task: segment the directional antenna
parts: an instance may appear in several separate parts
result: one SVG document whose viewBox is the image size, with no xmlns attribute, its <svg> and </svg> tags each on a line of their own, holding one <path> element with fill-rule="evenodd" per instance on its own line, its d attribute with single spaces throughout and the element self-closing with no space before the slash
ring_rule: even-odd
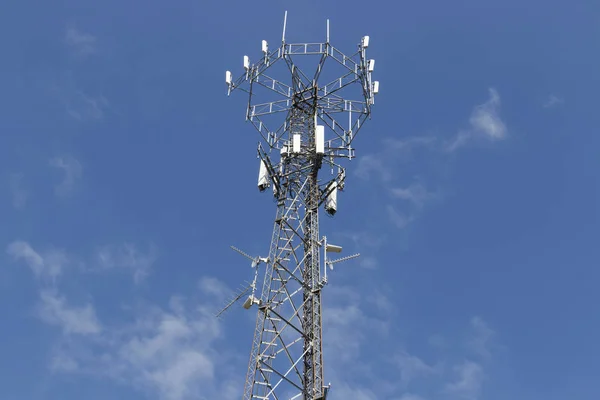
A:
<svg viewBox="0 0 600 400">
<path fill-rule="evenodd" d="M 236 303 L 238 301 L 253 289 L 253 285 L 252 283 L 248 284 L 248 285 L 237 290 L 235 294 L 217 314 L 214 315 L 218 318 L 221 317 L 224 313 L 230 309 L 232 305 Z"/>
<path fill-rule="evenodd" d="M 245 257 L 251 260 L 251 266 L 252 268 L 256 268 L 261 262 L 268 263 L 268 258 L 264 257 L 253 257 L 248 254 L 245 252 L 239 249 L 234 246 L 230 246 L 233 250 Z"/>
<path fill-rule="evenodd" d="M 350 260 L 356 258 L 360 256 L 360 253 L 344 257 L 339 259 L 331 260 L 327 260 L 327 263 L 331 270 L 333 270 L 333 264 Z"/>
<path fill-rule="evenodd" d="M 333 260 L 329 260 L 327 256 L 328 253 L 341 253 L 343 249 L 342 246 L 335 245 L 328 243 L 326 235 L 324 236 L 322 242 L 324 249 L 324 265 L 325 263 L 324 272 L 324 276 L 323 283 L 326 284 L 327 282 L 327 267 L 328 265 L 330 270 L 333 270 L 333 264 L 334 264 L 350 260 L 359 257 L 360 255 L 359 253 L 352 255 Z"/>
<path fill-rule="evenodd" d="M 249 309 L 254 304 L 258 304 L 259 300 L 255 297 L 256 285 L 258 273 L 258 268 L 256 268 L 261 262 L 268 263 L 268 258 L 262 257 L 253 257 L 234 246 L 229 246 L 235 251 L 251 261 L 251 267 L 255 269 L 254 278 L 251 284 L 247 282 L 242 287 L 238 289 L 232 297 L 220 311 L 215 316 L 218 318 L 231 308 L 234 304 L 249 293 L 250 294 L 243 304 L 244 309 Z"/>
</svg>

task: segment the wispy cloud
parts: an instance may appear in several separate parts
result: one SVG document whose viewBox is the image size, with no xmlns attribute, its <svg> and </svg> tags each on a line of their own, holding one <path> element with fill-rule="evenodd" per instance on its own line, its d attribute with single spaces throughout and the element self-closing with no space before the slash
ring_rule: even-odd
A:
<svg viewBox="0 0 600 400">
<path fill-rule="evenodd" d="M 375 178 L 384 183 L 388 183 L 394 179 L 396 170 L 395 164 L 410 161 L 413 152 L 419 148 L 425 148 L 434 149 L 437 143 L 436 137 L 410 137 L 404 139 L 388 138 L 384 139 L 382 145 L 382 150 L 376 153 L 362 156 L 358 158 L 358 165 L 354 170 L 354 174 L 361 179 L 368 180 Z"/>
<path fill-rule="evenodd" d="M 386 308 L 389 304 L 387 297 L 381 292 L 377 298 L 371 297 L 366 297 L 360 292 L 351 287 L 342 285 L 338 286 L 332 284 L 327 290 L 327 302 L 324 308 L 323 334 L 327 339 L 324 343 L 324 353 L 327 360 L 326 371 L 328 378 L 334 382 L 330 396 L 331 400 L 357 399 L 364 400 L 372 400 L 388 397 L 382 395 L 376 386 L 372 384 L 376 377 L 369 363 L 362 362 L 364 355 L 365 348 L 375 341 L 381 340 L 389 334 L 390 322 L 384 318 L 379 318 L 373 311 L 373 304 L 377 303 Z M 355 378 L 361 375 L 361 379 Z"/>
<path fill-rule="evenodd" d="M 374 176 L 385 182 L 391 180 L 392 174 L 382 159 L 376 155 L 372 154 L 370 155 L 365 155 L 360 157 L 358 161 L 358 165 L 355 170 L 355 175 L 360 178 L 367 180 Z"/>
<path fill-rule="evenodd" d="M 438 346 L 427 353 L 427 358 L 433 358 L 432 362 L 427 362 L 419 355 L 409 351 L 397 337 L 390 334 L 388 325 L 389 315 L 380 320 L 374 310 L 372 298 L 367 297 L 347 286 L 329 286 L 327 294 L 328 301 L 324 310 L 325 355 L 327 359 L 327 376 L 335 382 L 330 395 L 332 400 L 357 399 L 367 400 L 385 398 L 400 400 L 423 400 L 433 398 L 442 398 L 452 400 L 478 400 L 485 381 L 485 364 L 493 361 L 492 356 L 493 338 L 485 321 L 480 317 L 471 318 L 468 340 L 475 345 L 465 353 L 463 348 L 454 346 L 450 348 L 445 344 L 443 350 Z M 365 354 L 372 351 L 372 343 L 377 343 L 376 348 L 385 348 L 386 358 L 385 365 L 387 378 L 382 378 L 373 368 Z M 490 351 L 481 363 L 468 358 L 470 353 L 482 346 Z M 393 301 L 380 292 L 378 301 L 384 306 L 380 309 L 384 314 Z M 463 342 L 461 337 L 448 341 L 448 345 L 453 342 Z M 473 337 L 478 338 L 473 342 Z"/>
<path fill-rule="evenodd" d="M 491 88 L 489 92 L 490 97 L 485 103 L 475 106 L 469 119 L 469 128 L 459 132 L 454 139 L 447 144 L 446 149 L 451 152 L 456 150 L 465 145 L 470 141 L 474 139 L 485 139 L 491 141 L 496 141 L 506 139 L 508 132 L 505 124 L 500 117 L 500 107 L 501 103 L 499 94 L 495 89 Z"/>
<path fill-rule="evenodd" d="M 402 351 L 394 356 L 394 362 L 400 370 L 400 382 L 403 387 L 407 387 L 413 380 L 430 375 L 436 372 L 435 368 L 425 363 L 423 360 L 416 356 L 412 355 L 405 351 Z"/>
<path fill-rule="evenodd" d="M 477 355 L 485 359 L 489 359 L 491 357 L 492 347 L 494 345 L 493 340 L 495 335 L 495 331 L 491 329 L 483 319 L 479 317 L 473 317 L 471 320 L 471 327 L 473 331 L 472 337 L 468 342 L 469 348 Z"/>
<path fill-rule="evenodd" d="M 70 261 L 65 251 L 53 249 L 40 254 L 26 241 L 14 241 L 7 246 L 6 253 L 16 261 L 22 261 L 30 268 L 35 278 L 40 284 L 40 301 L 37 308 L 40 319 L 49 324 L 59 326 L 65 334 L 93 334 L 99 332 L 101 328 L 92 305 L 88 304 L 82 307 L 73 306 L 68 303 L 65 297 L 58 292 L 57 285 L 58 279 L 63 273 L 65 267 Z"/>
<path fill-rule="evenodd" d="M 552 108 L 560 105 L 564 103 L 564 99 L 561 98 L 553 94 L 548 97 L 548 99 L 544 102 L 543 107 L 546 108 Z"/>
<path fill-rule="evenodd" d="M 390 189 L 391 194 L 396 198 L 408 201 L 418 208 L 422 208 L 427 202 L 436 199 L 439 195 L 430 191 L 421 183 L 412 183 L 407 187 L 403 188 L 399 187 Z"/>
<path fill-rule="evenodd" d="M 82 166 L 75 158 L 67 156 L 68 157 L 57 157 L 50 160 L 49 165 L 63 170 L 64 176 L 62 182 L 55 186 L 55 194 L 58 196 L 65 196 L 71 193 L 77 180 L 81 178 L 82 174 Z"/>
<path fill-rule="evenodd" d="M 29 192 L 25 187 L 23 182 L 24 178 L 24 173 L 13 173 L 9 175 L 8 180 L 10 193 L 12 197 L 12 203 L 13 207 L 17 209 L 21 209 L 25 206 L 27 201 L 29 197 Z"/>
<path fill-rule="evenodd" d="M 135 283 L 140 283 L 148 274 L 152 266 L 156 260 L 156 250 L 152 245 L 148 252 L 142 252 L 134 245 L 130 243 L 126 243 L 119 245 L 106 245 L 99 248 L 95 255 L 95 261 L 91 268 L 99 270 L 123 270 L 131 272 Z"/>
<path fill-rule="evenodd" d="M 394 225 L 399 229 L 405 229 L 409 224 L 415 220 L 416 216 L 415 214 L 406 214 L 397 210 L 392 204 L 386 206 L 387 215 L 390 221 Z"/>
<path fill-rule="evenodd" d="M 80 307 L 69 305 L 66 299 L 55 290 L 45 289 L 40 292 L 41 303 L 39 307 L 39 314 L 42 320 L 50 324 L 59 326 L 65 334 L 95 334 L 101 331 L 101 327 L 99 321 L 98 322 L 94 308 L 90 303 Z"/>
<path fill-rule="evenodd" d="M 109 106 L 109 100 L 104 96 L 91 94 L 82 89 L 80 84 L 75 81 L 71 73 L 67 73 L 65 81 L 59 84 L 54 86 L 53 90 L 63 103 L 66 111 L 69 116 L 74 119 L 81 122 L 98 121 L 104 118 L 105 111 Z M 80 60 L 89 56 L 97 52 L 97 38 L 90 34 L 71 27 L 65 31 L 65 43 L 73 56 Z"/>
<path fill-rule="evenodd" d="M 334 236 L 336 240 L 351 239 L 353 251 L 358 251 L 361 255 L 357 260 L 358 264 L 363 268 L 372 270 L 378 268 L 378 261 L 376 255 L 377 251 L 386 241 L 386 236 L 380 233 L 375 233 L 364 231 L 355 231 L 351 232 L 339 232 Z"/>
<path fill-rule="evenodd" d="M 80 90 L 76 90 L 65 97 L 65 104 L 67 113 L 73 118 L 79 121 L 88 121 L 101 120 L 104 116 L 104 109 L 108 108 L 109 102 L 104 96 L 97 96 L 95 97 L 87 94 Z"/>
<path fill-rule="evenodd" d="M 70 275 L 63 273 L 63 266 L 70 257 L 59 251 L 39 252 L 25 241 L 15 241 L 7 246 L 6 252 L 16 261 L 20 261 L 29 266 L 39 285 L 39 301 L 36 307 L 37 314 L 41 321 L 60 330 L 62 335 L 54 350 L 49 366 L 55 373 L 72 374 L 87 374 L 129 385 L 160 400 L 187 400 L 209 398 L 232 400 L 238 396 L 231 382 L 229 363 L 233 355 L 225 349 L 215 350 L 214 343 L 222 337 L 220 323 L 213 315 L 215 293 L 227 292 L 226 285 L 213 278 L 202 279 L 199 284 L 202 299 L 189 300 L 181 296 L 171 296 L 168 307 L 136 304 L 131 310 L 133 314 L 127 322 L 104 324 L 98 316 L 93 303 L 72 304 L 60 289 L 59 274 L 62 281 L 70 279 Z M 100 256 L 105 268 L 116 268 L 123 266 L 134 270 L 139 267 L 147 268 L 148 260 L 131 247 L 116 246 L 104 249 Z M 88 269 L 72 269 L 73 273 L 84 272 Z"/>
<path fill-rule="evenodd" d="M 200 305 L 179 296 L 172 296 L 166 309 L 155 306 L 142 307 L 135 310 L 134 322 L 104 330 L 90 336 L 80 336 L 64 341 L 56 351 L 52 365 L 58 373 L 83 373 L 116 381 L 131 386 L 160 400 L 187 400 L 209 398 L 235 399 L 238 395 L 225 371 L 229 357 L 227 351 L 219 351 L 214 348 L 214 342 L 222 336 L 220 324 L 210 311 L 210 301 Z M 99 357 L 89 352 L 88 348 L 97 348 L 103 356 Z M 208 293 L 203 292 L 207 299 L 211 298 Z"/>
<path fill-rule="evenodd" d="M 84 57 L 92 54 L 96 52 L 97 38 L 91 34 L 82 32 L 74 28 L 68 28 L 65 33 L 65 42 L 68 47 L 73 51 L 73 53 L 79 57 Z"/>
<path fill-rule="evenodd" d="M 69 261 L 66 255 L 63 251 L 54 249 L 48 251 L 42 255 L 33 249 L 29 243 L 24 241 L 14 241 L 7 246 L 6 251 L 8 255 L 12 257 L 14 261 L 23 261 L 31 270 L 36 278 L 50 283 L 54 282 L 61 274 L 65 266 Z"/>
<path fill-rule="evenodd" d="M 385 335 L 389 328 L 389 322 L 380 319 L 361 308 L 363 301 L 361 294 L 347 286 L 332 286 L 328 288 L 327 294 L 328 302 L 325 306 L 324 334 L 328 337 L 325 350 L 331 356 L 330 362 L 342 365 L 346 362 L 356 358 L 360 353 L 360 348 L 367 340 L 371 340 L 376 335 Z M 377 300 L 384 305 L 388 301 L 382 293 L 382 297 Z M 369 331 L 355 328 L 369 326 Z"/>
<path fill-rule="evenodd" d="M 456 378 L 453 382 L 447 383 L 445 391 L 465 400 L 477 400 L 480 394 L 484 378 L 484 372 L 482 366 L 475 362 L 467 360 L 453 367 Z"/>
<path fill-rule="evenodd" d="M 207 311 L 201 309 L 199 313 L 188 312 L 178 298 L 171 298 L 170 311 L 155 310 L 139 317 L 133 334 L 129 333 L 120 339 L 120 343 L 114 354 L 119 357 L 116 361 L 117 368 L 139 385 L 158 392 L 161 399 L 174 400 L 193 398 L 193 393 L 215 377 L 215 363 L 210 353 L 210 342 L 219 336 L 220 330 L 217 323 Z"/>
</svg>

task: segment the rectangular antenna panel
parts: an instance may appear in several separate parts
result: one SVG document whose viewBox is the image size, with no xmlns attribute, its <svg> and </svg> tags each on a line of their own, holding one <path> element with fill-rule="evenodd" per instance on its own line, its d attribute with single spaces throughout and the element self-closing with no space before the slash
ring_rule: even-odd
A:
<svg viewBox="0 0 600 400">
<path fill-rule="evenodd" d="M 229 86 L 231 84 L 232 80 L 232 75 L 231 71 L 226 71 L 226 82 Z"/>
<path fill-rule="evenodd" d="M 370 40 L 369 36 L 364 36 L 363 39 L 363 46 L 364 48 L 368 48 L 369 44 L 369 38 Z"/>
<path fill-rule="evenodd" d="M 331 187 L 332 185 L 333 189 L 329 194 L 326 199 L 325 204 L 325 209 L 330 215 L 334 215 L 337 211 L 337 193 L 338 189 L 337 186 L 337 181 L 333 181 Z"/>
<path fill-rule="evenodd" d="M 373 93 L 376 94 L 379 92 L 379 81 L 374 81 L 373 84 Z"/>
<path fill-rule="evenodd" d="M 266 40 L 262 40 L 262 52 L 266 54 L 268 53 L 268 44 Z"/>
<path fill-rule="evenodd" d="M 316 125 L 315 133 L 316 153 L 319 154 L 324 154 L 324 139 L 325 133 L 324 135 L 325 130 L 323 125 Z"/>
<path fill-rule="evenodd" d="M 301 135 L 299 134 L 294 134 L 293 137 L 293 152 L 296 153 L 300 153 L 301 147 Z"/>
<path fill-rule="evenodd" d="M 374 69 L 375 61 L 374 59 L 370 59 L 368 62 L 368 70 L 369 72 L 373 72 Z"/>
<path fill-rule="evenodd" d="M 260 164 L 258 182 L 258 187 L 260 191 L 264 191 L 268 186 L 269 185 L 268 176 L 268 170 L 266 165 L 264 161 L 260 159 Z"/>
<path fill-rule="evenodd" d="M 244 56 L 244 67 L 247 71 L 250 67 L 250 61 L 248 56 Z"/>
</svg>

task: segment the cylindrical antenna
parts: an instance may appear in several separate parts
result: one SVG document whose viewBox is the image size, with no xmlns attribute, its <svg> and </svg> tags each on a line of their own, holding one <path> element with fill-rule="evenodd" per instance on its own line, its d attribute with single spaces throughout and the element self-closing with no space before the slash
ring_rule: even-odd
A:
<svg viewBox="0 0 600 400">
<path fill-rule="evenodd" d="M 285 43 L 286 24 L 287 18 L 287 9 L 284 14 L 284 21 L 283 28 L 282 39 L 282 43 Z"/>
<path fill-rule="evenodd" d="M 327 19 L 327 39 L 326 43 L 329 43 L 330 41 L 330 32 L 329 23 L 329 19 Z"/>
</svg>

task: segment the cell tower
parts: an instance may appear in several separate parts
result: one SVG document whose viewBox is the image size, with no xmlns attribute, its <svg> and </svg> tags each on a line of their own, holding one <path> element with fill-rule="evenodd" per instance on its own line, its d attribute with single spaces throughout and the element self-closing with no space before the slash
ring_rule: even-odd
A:
<svg viewBox="0 0 600 400">
<path fill-rule="evenodd" d="M 262 137 L 258 145 L 259 172 L 258 187 L 261 192 L 271 187 L 277 208 L 268 257 L 253 257 L 236 248 L 232 248 L 252 261 L 254 279 L 247 287 L 241 290 L 222 312 L 247 295 L 243 305 L 247 310 L 256 305 L 258 310 L 243 399 L 280 400 L 284 399 L 325 400 L 330 386 L 325 385 L 323 373 L 322 306 L 321 291 L 327 283 L 327 267 L 358 256 L 358 254 L 334 260 L 327 260 L 327 252 L 341 252 L 341 247 L 328 244 L 326 237 L 319 238 L 319 209 L 322 204 L 331 217 L 337 212 L 337 192 L 344 190 L 345 170 L 339 163 L 341 159 L 352 159 L 355 155 L 351 144 L 370 114 L 380 83 L 371 80 L 375 61 L 366 57 L 369 40 L 368 35 L 362 38 L 355 53 L 348 57 L 330 44 L 328 20 L 326 41 L 322 43 L 287 43 L 285 39 L 287 11 L 284 18 L 282 44 L 271 51 L 266 40 L 262 40 L 262 56 L 253 64 L 248 56 L 243 57 L 243 74 L 235 81 L 230 71 L 225 72 L 229 95 L 236 88 L 250 94 L 246 116 Z M 312 57 L 314 72 L 308 75 L 299 67 L 307 65 Z M 324 165 L 332 174 L 325 180 L 320 179 L 319 172 Z M 352 100 L 341 97 L 352 89 L 361 100 Z M 323 251 L 323 264 L 319 258 Z"/>
</svg>

